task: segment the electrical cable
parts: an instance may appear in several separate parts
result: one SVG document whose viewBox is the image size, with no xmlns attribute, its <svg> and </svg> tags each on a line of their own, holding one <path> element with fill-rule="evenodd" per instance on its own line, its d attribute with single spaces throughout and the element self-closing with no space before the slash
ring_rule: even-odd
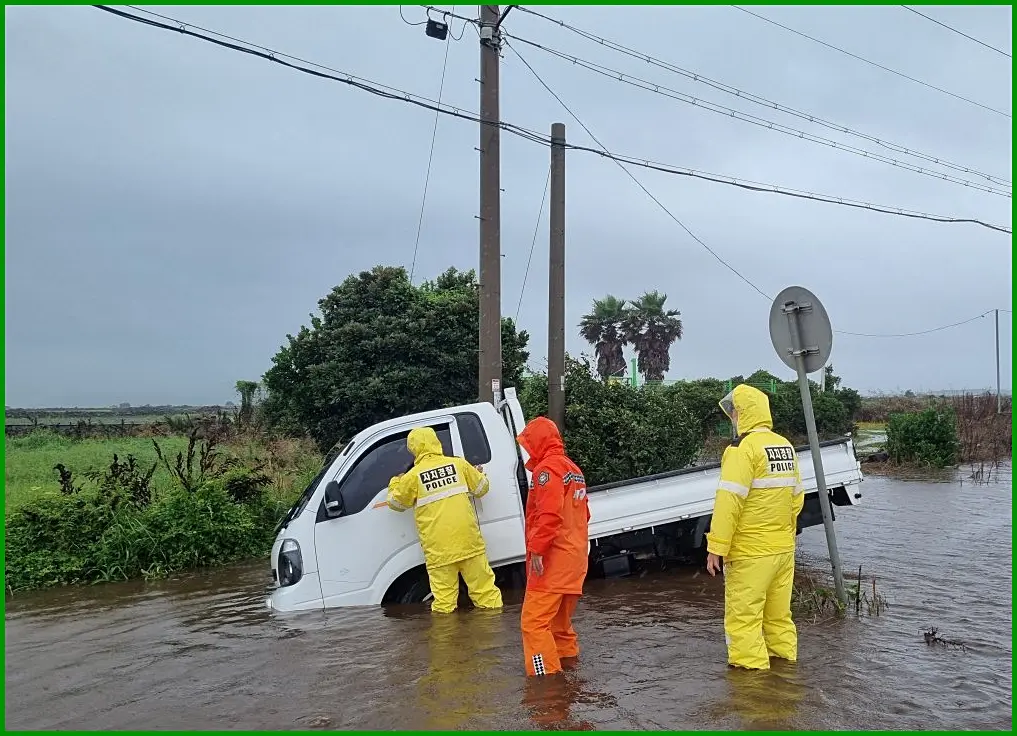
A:
<svg viewBox="0 0 1017 736">
<path fill-rule="evenodd" d="M 621 161 L 611 158 L 637 185 L 651 199 L 676 223 L 692 238 L 711 254 L 714 258 L 768 301 L 773 299 L 726 261 L 697 236 L 657 198 L 637 179 Z M 562 99 L 546 83 L 515 47 L 506 42 L 506 46 L 514 53 L 543 87 L 552 96 L 603 151 L 610 156 L 609 151 Z"/>
<path fill-rule="evenodd" d="M 901 7 L 951 31 L 981 45 L 1006 57 L 1012 59 L 1012 55 L 996 47 L 984 42 L 923 13 L 907 5 L 901 5 Z"/>
<path fill-rule="evenodd" d="M 990 309 L 983 313 L 961 321 L 929 329 L 920 331 L 905 333 L 866 333 L 852 332 L 840 330 L 833 330 L 839 334 L 853 336 L 872 338 L 897 338 L 918 336 L 925 335 L 961 326 L 985 317 L 995 311 Z"/>
<path fill-rule="evenodd" d="M 761 15 L 740 6 L 732 5 L 735 9 L 814 42 L 897 76 L 960 100 L 1007 118 L 1012 118 L 1011 114 L 970 99 L 910 76 L 850 52 Z"/>
<path fill-rule="evenodd" d="M 124 18 L 155 27 L 188 35 L 228 48 L 269 60 L 315 76 L 345 83 L 379 96 L 411 103 L 424 108 L 435 110 L 481 124 L 496 124 L 504 130 L 545 145 L 550 145 L 550 141 L 532 131 L 503 122 L 489 123 L 480 120 L 479 116 L 471 117 L 454 108 L 445 109 L 421 102 L 419 97 L 415 99 L 408 93 L 400 91 L 400 95 L 392 94 L 376 87 L 372 87 L 354 79 L 351 74 L 344 79 L 297 66 L 281 60 L 278 56 L 289 56 L 278 52 L 262 53 L 197 34 L 187 29 L 186 24 L 176 20 L 167 18 L 178 25 L 175 27 L 152 21 L 101 5 L 93 5 L 98 9 L 106 11 Z M 613 159 L 640 187 L 652 199 L 673 219 L 716 258 L 764 297 L 770 299 L 766 294 L 721 259 L 690 231 L 625 168 L 623 164 L 605 150 L 601 154 Z M 963 325 L 988 315 L 995 310 L 989 310 L 979 315 L 956 323 L 911 333 L 861 333 L 838 330 L 834 333 L 855 336 L 881 338 L 908 337 L 928 334 Z M 509 46 L 550 94 L 556 99 L 597 144 L 604 148 L 592 133 L 551 89 L 543 81 L 536 72 L 516 50 Z M 201 29 L 228 38 L 223 34 L 205 29 Z M 328 68 L 301 60 L 299 61 L 323 68 Z M 1012 314 L 1012 310 L 1000 309 L 999 311 Z M 253 46 L 248 42 L 231 39 Z M 150 11 L 141 11 L 156 15 Z"/>
<path fill-rule="evenodd" d="M 481 120 L 478 114 L 360 77 L 263 46 L 140 8 L 134 8 L 141 12 L 170 21 L 175 24 L 171 26 L 100 5 L 95 7 L 123 18 L 161 29 L 181 33 L 222 47 L 251 55 L 317 77 L 343 83 L 386 99 L 402 102 L 482 125 L 497 125 L 503 130 L 526 140 L 550 147 L 550 137 L 515 124 L 499 121 L 495 123 Z M 762 191 L 838 205 L 866 209 L 881 213 L 945 223 L 969 223 L 1010 234 L 1010 228 L 985 222 L 977 219 L 948 217 L 897 208 L 854 201 L 848 199 L 787 189 L 770 184 L 763 184 L 668 166 L 633 157 L 622 156 L 589 147 L 566 144 L 568 149 L 593 153 L 601 157 L 670 174 L 696 178 L 734 186 L 753 191 Z M 189 28 L 200 30 L 253 48 L 247 48 L 197 33 Z M 342 76 L 320 72 L 285 61 L 286 58 Z"/>
<path fill-rule="evenodd" d="M 412 22 L 408 21 L 403 13 L 402 5 L 398 5 L 400 16 L 406 25 L 415 26 L 426 25 L 427 21 L 416 22 Z M 136 9 L 140 9 L 133 6 L 127 6 Z"/>
<path fill-rule="evenodd" d="M 776 122 L 692 96 L 646 80 L 586 60 L 520 37 L 503 34 L 508 37 L 611 79 L 712 112 L 801 139 L 857 155 L 920 174 L 962 185 L 981 191 L 1005 197 L 1012 197 L 1011 193 L 952 175 L 938 172 L 816 135 Z"/>
<path fill-rule="evenodd" d="M 520 6 L 521 11 L 544 20 L 609 49 L 696 82 L 769 109 L 773 109 L 834 131 L 866 140 L 892 151 L 925 160 L 947 168 L 987 179 L 991 182 L 1009 185 L 1011 181 L 999 176 L 978 171 L 966 166 L 950 162 L 938 156 L 924 153 L 839 124 L 713 79 L 646 54 L 539 12 Z"/>
<path fill-rule="evenodd" d="M 1012 234 L 1010 227 L 989 223 L 978 219 L 950 217 L 875 204 L 839 197 L 792 189 L 771 184 L 682 168 L 618 154 L 607 154 L 597 149 L 571 144 L 565 144 L 567 149 L 592 153 L 600 156 L 643 168 L 673 175 L 682 176 L 723 184 L 751 191 L 770 193 L 887 214 L 942 223 L 961 223 L 974 224 L 995 231 Z"/>
<path fill-rule="evenodd" d="M 532 258 L 547 197 L 551 172 L 550 165 L 546 180 L 533 236 L 525 269 L 515 316 L 515 322 L 518 324 L 519 315 L 521 310 L 521 305 L 524 295 Z"/>
<path fill-rule="evenodd" d="M 696 236 L 655 197 L 620 162 L 615 160 L 621 169 L 655 202 L 693 238 L 725 266 L 767 300 L 772 301 L 772 297 L 769 296 L 725 261 Z M 607 153 L 606 148 L 592 132 L 550 87 L 543 80 L 535 70 L 514 47 L 506 42 L 508 47 L 530 71 L 537 80 L 594 141 Z M 910 333 L 885 334 L 871 333 L 861 333 L 839 330 L 832 330 L 838 334 L 876 338 L 908 337 L 928 334 L 948 329 L 972 322 L 989 314 L 992 309 L 977 316 L 963 321 L 926 330 Z"/>
<path fill-rule="evenodd" d="M 410 282 L 412 283 L 415 270 L 425 208 L 430 175 L 440 114 L 440 110 L 436 110 L 431 142 L 426 170 L 421 204 L 410 272 Z M 451 33 L 447 38 L 437 100 L 439 106 L 441 102 L 451 41 Z M 465 25 L 462 32 L 465 33 Z"/>
</svg>

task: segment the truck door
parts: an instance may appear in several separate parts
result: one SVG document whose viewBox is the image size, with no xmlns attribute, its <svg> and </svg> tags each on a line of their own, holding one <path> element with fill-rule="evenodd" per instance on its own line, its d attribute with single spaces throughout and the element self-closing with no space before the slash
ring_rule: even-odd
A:
<svg viewBox="0 0 1017 736">
<path fill-rule="evenodd" d="M 480 416 L 473 412 L 462 412 L 455 415 L 455 427 L 462 450 L 459 455 L 472 464 L 482 468 L 490 483 L 490 489 L 486 495 L 473 501 L 485 541 L 489 561 L 495 566 L 525 558 L 525 541 L 523 531 L 523 508 L 518 490 L 516 474 L 517 463 L 514 440 L 504 431 L 493 432 L 489 435 Z M 499 419 L 495 419 L 498 431 L 503 429 Z"/>
<path fill-rule="evenodd" d="M 412 467 L 413 459 L 405 444 L 411 425 L 391 429 L 372 438 L 356 451 L 357 455 L 337 480 L 342 494 L 344 510 L 342 516 L 331 518 L 325 513 L 323 500 L 317 511 L 315 530 L 315 550 L 324 606 L 341 605 L 345 602 L 358 605 L 359 601 L 335 601 L 338 596 L 356 597 L 355 591 L 368 591 L 380 569 L 393 557 L 408 547 L 417 546 L 420 559 L 414 565 L 423 563 L 412 510 L 401 513 L 389 509 L 385 503 L 388 483 L 392 477 L 406 472 Z M 426 425 L 434 429 L 447 455 L 457 454 L 458 436 L 455 431 L 455 420 L 451 417 L 428 421 Z"/>
</svg>

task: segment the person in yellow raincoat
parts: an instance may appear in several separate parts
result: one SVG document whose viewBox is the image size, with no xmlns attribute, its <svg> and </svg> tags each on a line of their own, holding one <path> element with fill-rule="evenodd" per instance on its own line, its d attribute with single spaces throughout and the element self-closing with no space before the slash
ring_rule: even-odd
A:
<svg viewBox="0 0 1017 736">
<path fill-rule="evenodd" d="M 387 506 L 399 512 L 413 509 L 433 598 L 431 609 L 437 613 L 451 613 L 456 609 L 459 595 L 459 575 L 463 577 L 474 605 L 479 608 L 498 609 L 503 605 L 501 593 L 495 584 L 495 577 L 486 556 L 486 550 L 475 511 L 470 498 L 478 498 L 487 493 L 489 485 L 487 477 L 462 458 L 445 456 L 440 442 L 434 430 L 428 427 L 411 429 L 407 438 L 407 448 L 415 459 L 413 467 L 405 474 L 392 478 L 388 487 Z"/>
<path fill-rule="evenodd" d="M 797 661 L 797 631 L 791 615 L 791 604 L 797 519 L 805 501 L 797 454 L 788 440 L 772 431 L 772 422 L 767 395 L 752 387 L 741 383 L 719 403 L 737 429 L 737 439 L 725 450 L 707 545 L 707 571 L 714 576 L 722 567 L 725 581 L 725 610 L 724 625 L 730 665 L 750 669 L 769 669 L 771 657 Z"/>
</svg>

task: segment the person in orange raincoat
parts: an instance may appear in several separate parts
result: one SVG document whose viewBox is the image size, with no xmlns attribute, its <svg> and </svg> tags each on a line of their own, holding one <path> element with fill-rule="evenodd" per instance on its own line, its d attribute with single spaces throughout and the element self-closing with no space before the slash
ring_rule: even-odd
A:
<svg viewBox="0 0 1017 736">
<path fill-rule="evenodd" d="M 567 457 L 558 427 L 547 417 L 538 417 L 531 421 L 516 438 L 529 457 L 525 465 L 532 474 L 532 487 L 527 498 L 525 520 L 527 584 L 522 610 L 521 625 L 526 672 L 530 676 L 552 675 L 561 671 L 563 658 L 576 658 L 579 653 L 578 641 L 571 620 L 582 591 L 588 567 L 588 524 L 590 517 L 585 479 L 581 469 Z"/>
</svg>

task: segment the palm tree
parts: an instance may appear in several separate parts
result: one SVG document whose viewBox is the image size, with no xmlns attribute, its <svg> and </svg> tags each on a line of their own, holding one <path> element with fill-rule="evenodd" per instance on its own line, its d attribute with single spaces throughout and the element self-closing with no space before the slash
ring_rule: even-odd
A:
<svg viewBox="0 0 1017 736">
<path fill-rule="evenodd" d="M 624 347 L 626 343 L 625 334 L 625 326 L 628 315 L 625 300 L 607 294 L 605 298 L 593 301 L 591 312 L 583 316 L 579 326 L 581 336 L 595 348 L 597 359 L 597 371 L 603 380 L 623 372 L 625 368 Z"/>
<path fill-rule="evenodd" d="M 671 345 L 682 337 L 683 331 L 682 321 L 678 310 L 665 310 L 664 306 L 667 296 L 656 291 L 650 291 L 632 302 L 624 328 L 625 340 L 635 348 L 638 358 L 638 369 L 643 375 L 646 381 L 661 381 L 671 365 L 669 352 Z"/>
</svg>

